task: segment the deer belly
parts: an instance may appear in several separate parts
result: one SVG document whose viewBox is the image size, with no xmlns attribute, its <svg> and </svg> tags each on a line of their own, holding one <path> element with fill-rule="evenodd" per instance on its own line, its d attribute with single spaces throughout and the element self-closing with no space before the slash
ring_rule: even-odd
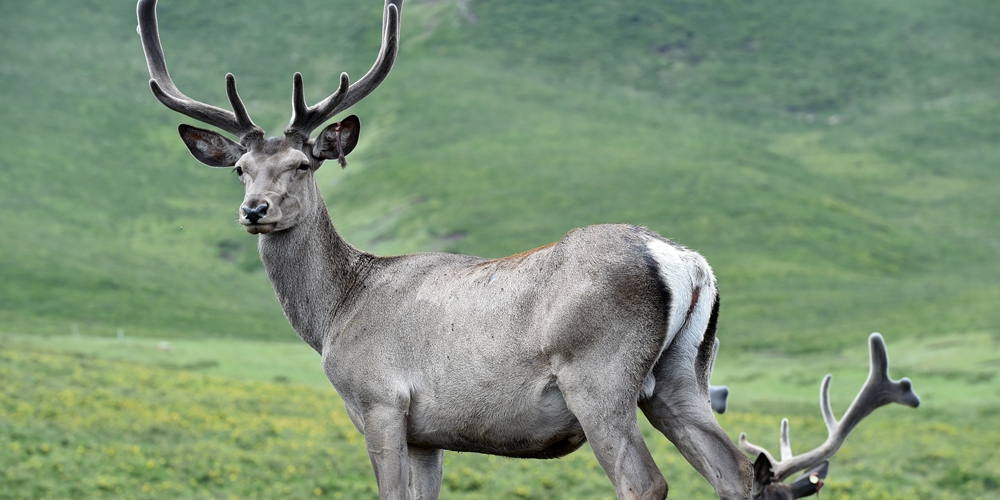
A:
<svg viewBox="0 0 1000 500">
<path fill-rule="evenodd" d="M 532 390 L 490 390 L 476 394 L 463 391 L 459 394 L 443 393 L 425 394 L 417 393 L 411 401 L 408 423 L 408 440 L 411 445 L 522 458 L 557 458 L 578 449 L 586 440 L 580 423 L 567 407 L 561 393 L 553 381 Z"/>
</svg>

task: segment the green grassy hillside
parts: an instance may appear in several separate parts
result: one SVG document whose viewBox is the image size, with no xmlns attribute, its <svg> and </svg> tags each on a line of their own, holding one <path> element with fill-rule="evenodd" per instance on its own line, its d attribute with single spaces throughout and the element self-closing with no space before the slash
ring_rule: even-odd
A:
<svg viewBox="0 0 1000 500">
<path fill-rule="evenodd" d="M 900 337 L 997 330 L 1000 320 L 1000 267 L 994 264 L 1000 244 L 1000 86 L 1000 5 L 987 1 L 902 0 L 802 2 L 586 1 L 519 2 L 410 0 L 404 10 L 400 59 L 385 85 L 357 108 L 366 130 L 346 172 L 327 167 L 318 172 L 334 221 L 350 242 L 381 254 L 435 249 L 499 256 L 550 242 L 574 227 L 601 222 L 628 222 L 648 226 L 706 255 L 718 274 L 723 297 L 722 334 L 728 348 L 832 349 L 873 330 Z M 8 206 L 5 235 L 0 240 L 0 331 L 66 332 L 74 322 L 86 335 L 124 328 L 130 335 L 292 338 L 254 253 L 255 240 L 233 222 L 242 191 L 230 174 L 205 168 L 189 157 L 174 131 L 181 118 L 155 101 L 149 91 L 131 0 L 6 3 L 0 21 L 0 194 Z M 288 120 L 291 73 L 303 71 L 310 101 L 331 92 L 340 70 L 359 78 L 377 52 L 381 1 L 189 2 L 163 0 L 159 9 L 163 42 L 174 79 L 188 95 L 222 105 L 224 74 L 233 71 L 256 122 L 276 134 Z"/>
</svg>

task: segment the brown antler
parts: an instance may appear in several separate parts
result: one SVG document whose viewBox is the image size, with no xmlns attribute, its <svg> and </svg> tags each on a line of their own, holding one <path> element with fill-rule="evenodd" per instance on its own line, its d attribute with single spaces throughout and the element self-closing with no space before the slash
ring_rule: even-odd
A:
<svg viewBox="0 0 1000 500">
<path fill-rule="evenodd" d="M 867 380 L 861 390 L 844 415 L 842 420 L 838 422 L 830 408 L 829 389 L 832 376 L 827 374 L 821 386 L 820 397 L 820 405 L 824 420 L 828 429 L 828 438 L 820 447 L 801 455 L 796 456 L 792 454 L 788 432 L 788 419 L 783 419 L 781 425 L 780 451 L 781 461 L 777 461 L 763 448 L 748 442 L 745 433 L 740 433 L 739 444 L 742 450 L 756 457 L 762 453 L 774 464 L 774 480 L 782 481 L 796 472 L 816 466 L 833 456 L 840 448 L 854 427 L 863 419 L 879 407 L 891 403 L 898 403 L 915 408 L 919 406 L 921 400 L 912 389 L 912 383 L 907 377 L 895 382 L 888 377 L 888 358 L 883 336 L 874 332 L 869 338 L 870 360 L 870 372 Z"/>
<path fill-rule="evenodd" d="M 242 101 L 237 93 L 234 76 L 229 72 L 226 76 L 227 95 L 234 111 L 232 112 L 191 99 L 179 91 L 169 75 L 160 43 L 155 9 L 157 0 L 139 0 L 137 5 L 138 31 L 141 38 L 147 64 L 151 78 L 150 83 L 151 90 L 158 100 L 169 108 L 197 120 L 217 127 L 238 136 L 241 142 L 263 138 L 263 130 L 254 124 L 250 118 Z"/>
<path fill-rule="evenodd" d="M 290 123 L 285 130 L 285 135 L 297 135 L 305 141 L 314 129 L 338 113 L 343 111 L 361 100 L 377 88 L 390 72 L 398 51 L 399 29 L 399 18 L 403 0 L 386 0 L 383 15 L 382 45 L 374 64 L 364 76 L 348 88 L 348 78 L 346 73 L 342 73 L 338 90 L 315 106 L 307 107 L 304 97 L 302 78 L 300 73 L 295 74 L 293 80 L 293 115 Z"/>
<path fill-rule="evenodd" d="M 300 139 L 304 141 L 308 139 L 311 131 L 333 116 L 333 109 L 347 97 L 349 79 L 346 73 L 341 74 L 339 87 L 335 92 L 319 103 L 314 106 L 308 107 L 305 101 L 302 77 L 300 73 L 296 72 L 293 78 L 293 113 L 290 124 L 285 129 L 285 135 L 298 135 Z"/>
</svg>

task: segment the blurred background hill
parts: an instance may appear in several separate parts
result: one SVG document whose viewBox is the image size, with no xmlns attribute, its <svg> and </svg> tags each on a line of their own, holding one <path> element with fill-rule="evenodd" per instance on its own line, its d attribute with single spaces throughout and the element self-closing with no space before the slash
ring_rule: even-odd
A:
<svg viewBox="0 0 1000 500">
<path fill-rule="evenodd" d="M 760 347 L 793 351 L 837 348 L 876 330 L 891 337 L 996 331 L 1000 322 L 1000 223 L 1000 4 L 986 0 L 693 1 L 581 0 L 571 1 L 409 0 L 404 7 L 400 58 L 379 91 L 351 110 L 364 121 L 361 143 L 344 172 L 327 164 L 318 174 L 334 223 L 350 242 L 379 255 L 435 249 L 499 257 L 553 241 L 576 226 L 613 221 L 645 225 L 705 255 L 718 275 L 723 302 L 722 337 L 727 348 Z M 233 174 L 204 167 L 190 157 L 175 133 L 181 117 L 154 101 L 135 27 L 133 0 L 2 2 L 0 21 L 0 192 L 6 206 L 0 249 L 0 331 L 63 334 L 75 323 L 85 333 L 124 328 L 130 335 L 168 337 L 220 336 L 294 340 L 256 257 L 255 240 L 234 222 L 242 191 Z M 311 103 L 333 91 L 339 71 L 359 79 L 378 51 L 381 1 L 160 2 L 161 36 L 172 75 L 185 94 L 225 106 L 223 74 L 233 71 L 255 122 L 277 135 L 290 117 L 291 74 L 302 71 Z"/>
</svg>

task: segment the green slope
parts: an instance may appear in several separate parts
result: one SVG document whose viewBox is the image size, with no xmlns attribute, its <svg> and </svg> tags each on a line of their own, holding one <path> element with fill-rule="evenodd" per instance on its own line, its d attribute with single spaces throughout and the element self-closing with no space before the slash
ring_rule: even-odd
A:
<svg viewBox="0 0 1000 500">
<path fill-rule="evenodd" d="M 808 350 L 837 348 L 877 329 L 891 337 L 997 330 L 1000 320 L 1000 267 L 994 264 L 1000 244 L 1000 87 L 1000 5 L 986 1 L 693 2 L 581 1 L 410 1 L 404 9 L 401 57 L 385 85 L 357 108 L 366 129 L 346 171 L 326 166 L 318 174 L 336 225 L 356 246 L 382 254 L 435 249 L 498 256 L 545 244 L 574 227 L 601 222 L 641 223 L 705 254 L 716 270 L 723 296 L 722 334 L 727 346 Z M 6 3 L 0 25 L 0 195 L 12 207 L 0 245 L 0 331 L 65 332 L 73 322 L 92 335 L 124 327 L 129 335 L 292 338 L 254 254 L 255 240 L 232 223 L 241 194 L 235 179 L 194 162 L 175 135 L 180 117 L 156 103 L 149 92 L 131 1 Z M 162 0 L 158 15 L 171 74 L 187 95 L 224 104 L 222 74 L 233 71 L 256 122 L 275 134 L 288 120 L 290 75 L 302 70 L 311 102 L 332 91 L 340 70 L 359 78 L 377 52 L 381 2 L 187 2 Z"/>
</svg>

